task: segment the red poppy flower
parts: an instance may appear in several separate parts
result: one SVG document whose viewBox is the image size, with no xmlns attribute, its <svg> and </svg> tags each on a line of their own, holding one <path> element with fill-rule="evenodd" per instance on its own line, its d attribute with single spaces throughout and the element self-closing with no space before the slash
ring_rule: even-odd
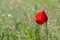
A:
<svg viewBox="0 0 60 40">
<path fill-rule="evenodd" d="M 42 11 L 37 13 L 35 16 L 34 21 L 35 19 L 36 23 L 40 25 L 45 23 L 48 19 L 48 18 L 45 11 L 43 9 Z"/>
</svg>

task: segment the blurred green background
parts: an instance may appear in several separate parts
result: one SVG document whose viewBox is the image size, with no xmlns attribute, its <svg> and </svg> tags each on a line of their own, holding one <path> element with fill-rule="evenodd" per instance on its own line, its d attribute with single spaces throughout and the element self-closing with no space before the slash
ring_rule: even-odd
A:
<svg viewBox="0 0 60 40">
<path fill-rule="evenodd" d="M 0 0 L 0 40 L 47 40 L 44 38 L 47 38 L 43 35 L 45 35 L 45 24 L 41 25 L 36 24 L 34 20 L 34 17 L 36 13 L 37 12 L 42 11 L 40 10 L 45 9 L 48 16 L 48 20 L 47 24 L 48 30 L 48 40 L 60 40 L 60 0 Z"/>
</svg>

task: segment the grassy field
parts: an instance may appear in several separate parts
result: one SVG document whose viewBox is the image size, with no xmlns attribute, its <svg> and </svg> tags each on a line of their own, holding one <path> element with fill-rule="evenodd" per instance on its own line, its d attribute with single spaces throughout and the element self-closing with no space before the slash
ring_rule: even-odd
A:
<svg viewBox="0 0 60 40">
<path fill-rule="evenodd" d="M 36 24 L 34 20 L 34 18 L 35 14 L 43 9 L 45 9 L 47 13 L 48 17 L 47 28 L 48 26 L 48 40 L 60 40 L 60 1 L 58 0 L 0 0 L 0 40 L 46 40 L 46 32 L 45 34 L 46 28 L 45 27 L 46 25 L 45 24 L 41 25 Z"/>
</svg>

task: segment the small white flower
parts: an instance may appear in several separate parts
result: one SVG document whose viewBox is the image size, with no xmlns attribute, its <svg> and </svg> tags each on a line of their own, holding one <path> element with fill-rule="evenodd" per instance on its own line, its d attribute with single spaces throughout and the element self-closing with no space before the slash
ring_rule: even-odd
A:
<svg viewBox="0 0 60 40">
<path fill-rule="evenodd" d="M 12 14 L 8 14 L 8 17 L 12 16 L 10 15 Z"/>
</svg>

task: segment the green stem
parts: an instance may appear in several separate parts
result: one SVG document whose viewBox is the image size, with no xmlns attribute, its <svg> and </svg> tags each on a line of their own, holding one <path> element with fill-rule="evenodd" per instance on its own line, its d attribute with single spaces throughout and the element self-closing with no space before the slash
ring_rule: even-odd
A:
<svg viewBox="0 0 60 40">
<path fill-rule="evenodd" d="M 47 21 L 46 24 L 46 40 L 48 40 L 48 32 Z"/>
</svg>

